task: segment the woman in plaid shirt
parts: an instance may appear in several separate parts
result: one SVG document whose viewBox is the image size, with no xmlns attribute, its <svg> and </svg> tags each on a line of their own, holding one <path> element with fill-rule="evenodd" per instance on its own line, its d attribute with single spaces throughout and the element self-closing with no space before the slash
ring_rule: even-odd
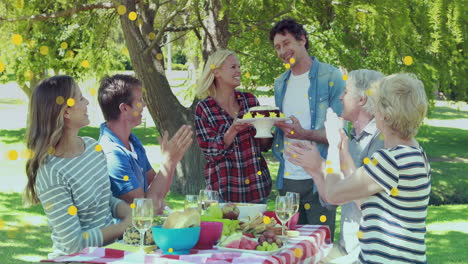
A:
<svg viewBox="0 0 468 264">
<path fill-rule="evenodd" d="M 234 123 L 234 119 L 241 118 L 252 106 L 258 106 L 259 102 L 253 94 L 240 92 L 234 89 L 240 85 L 240 65 L 236 56 L 232 51 L 218 50 L 209 57 L 200 80 L 196 88 L 196 95 L 200 98 L 205 98 L 198 103 L 195 115 L 196 137 L 207 161 L 205 169 L 205 176 L 208 188 L 219 192 L 221 199 L 225 202 L 238 202 L 265 203 L 271 190 L 272 182 L 266 162 L 260 151 L 270 148 L 271 143 L 270 139 L 258 139 L 254 138 L 256 131 L 250 124 L 242 123 Z"/>
</svg>

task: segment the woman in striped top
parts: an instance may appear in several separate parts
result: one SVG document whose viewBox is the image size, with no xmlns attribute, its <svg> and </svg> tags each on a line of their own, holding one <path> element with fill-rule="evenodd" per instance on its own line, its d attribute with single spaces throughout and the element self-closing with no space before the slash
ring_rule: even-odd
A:
<svg viewBox="0 0 468 264">
<path fill-rule="evenodd" d="M 88 101 L 83 97 L 79 88 L 71 76 L 55 76 L 41 82 L 35 89 L 30 101 L 28 121 L 27 146 L 32 154 L 26 165 L 28 180 L 25 192 L 25 201 L 30 204 L 42 204 L 52 230 L 53 252 L 49 254 L 49 258 L 75 253 L 89 246 L 100 246 L 110 243 L 123 234 L 125 228 L 131 224 L 131 212 L 129 206 L 124 202 L 112 196 L 107 171 L 105 157 L 94 139 L 87 137 L 78 137 L 79 129 L 89 124 L 87 112 Z M 118 224 L 113 224 L 113 217 L 123 220 Z"/>
<path fill-rule="evenodd" d="M 364 158 L 364 165 L 356 169 L 347 149 L 347 138 L 342 129 L 342 120 L 330 110 L 327 115 L 326 130 L 329 147 L 327 161 L 321 160 L 318 152 L 313 145 L 295 145 L 290 152 L 291 161 L 305 167 L 313 177 L 318 187 L 322 189 L 323 199 L 331 203 L 338 204 L 354 201 L 359 204 L 363 215 L 360 231 L 356 234 L 360 240 L 361 252 L 359 258 L 361 263 L 427 263 L 425 242 L 427 210 L 431 185 L 430 167 L 424 152 L 415 139 L 419 127 L 422 123 L 427 110 L 427 99 L 422 82 L 406 74 L 397 74 L 386 77 L 374 86 L 370 98 L 374 101 L 376 108 L 375 116 L 378 128 L 384 136 L 384 149 L 377 151 L 370 157 Z"/>
</svg>

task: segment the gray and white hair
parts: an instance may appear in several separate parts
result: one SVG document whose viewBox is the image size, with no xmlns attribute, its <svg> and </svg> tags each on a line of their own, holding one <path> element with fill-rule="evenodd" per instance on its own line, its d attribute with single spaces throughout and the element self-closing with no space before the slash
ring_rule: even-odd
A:
<svg viewBox="0 0 468 264">
<path fill-rule="evenodd" d="M 369 94 L 368 90 L 372 88 L 373 83 L 381 80 L 384 76 L 383 74 L 377 71 L 365 69 L 361 69 L 357 70 L 349 71 L 347 83 L 350 87 L 349 92 L 356 98 L 363 98 L 361 97 L 367 98 L 366 104 L 363 107 L 366 112 L 370 113 L 374 113 L 374 102 L 368 98 L 368 94 Z"/>
</svg>

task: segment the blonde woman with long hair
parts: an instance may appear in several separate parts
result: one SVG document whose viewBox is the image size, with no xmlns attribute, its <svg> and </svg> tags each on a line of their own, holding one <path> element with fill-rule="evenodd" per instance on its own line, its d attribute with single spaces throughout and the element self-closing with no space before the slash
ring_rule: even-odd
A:
<svg viewBox="0 0 468 264">
<path fill-rule="evenodd" d="M 195 90 L 197 96 L 203 99 L 197 105 L 195 115 L 195 123 L 197 140 L 204 154 L 207 161 L 205 168 L 205 177 L 208 188 L 219 192 L 222 202 L 242 202 L 265 203 L 271 189 L 271 179 L 267 165 L 261 153 L 262 149 L 268 149 L 271 142 L 254 138 L 256 132 L 254 128 L 248 124 L 233 123 L 237 118 L 241 118 L 252 107 L 260 104 L 253 94 L 236 91 L 236 87 L 240 86 L 240 78 L 241 74 L 239 61 L 233 51 L 223 50 L 218 50 L 209 57 L 199 81 Z"/>
<path fill-rule="evenodd" d="M 41 203 L 48 219 L 49 226 L 52 230 L 53 252 L 49 254 L 49 258 L 75 253 L 89 246 L 102 246 L 112 242 L 124 233 L 125 228 L 131 224 L 131 212 L 129 206 L 124 202 L 112 196 L 106 168 L 106 160 L 95 140 L 91 138 L 78 136 L 79 129 L 89 124 L 87 109 L 88 102 L 82 95 L 80 89 L 71 76 L 55 76 L 41 82 L 34 90 L 29 107 L 27 135 L 27 146 L 32 154 L 26 165 L 28 181 L 25 192 L 25 201 L 30 204 L 36 204 Z M 123 220 L 118 224 L 113 224 L 113 217 Z"/>
</svg>

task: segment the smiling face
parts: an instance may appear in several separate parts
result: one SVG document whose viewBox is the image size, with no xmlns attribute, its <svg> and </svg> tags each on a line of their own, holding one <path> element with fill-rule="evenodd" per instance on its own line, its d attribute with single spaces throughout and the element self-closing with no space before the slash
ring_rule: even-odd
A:
<svg viewBox="0 0 468 264">
<path fill-rule="evenodd" d="M 214 70 L 215 82 L 217 83 L 217 87 L 223 86 L 227 86 L 233 88 L 234 88 L 240 85 L 240 76 L 241 74 L 239 61 L 235 55 L 229 55 L 220 67 Z"/>
<path fill-rule="evenodd" d="M 285 34 L 280 33 L 276 34 L 273 40 L 274 47 L 276 51 L 279 58 L 285 63 L 290 63 L 290 58 L 294 58 L 296 62 L 290 66 L 292 67 L 302 60 L 308 57 L 307 49 L 305 48 L 306 40 L 304 35 L 302 35 L 300 40 L 297 40 L 292 34 L 285 30 Z"/>
<path fill-rule="evenodd" d="M 76 86 L 75 96 L 73 97 L 74 103 L 72 106 L 67 106 L 67 108 L 64 115 L 65 123 L 68 127 L 79 128 L 84 127 L 90 123 L 87 111 L 87 106 L 90 102 L 85 98 L 84 98 L 79 88 Z"/>
<path fill-rule="evenodd" d="M 343 105 L 343 111 L 341 117 L 346 120 L 349 121 L 353 122 L 357 120 L 360 111 L 362 106 L 362 99 L 361 99 L 354 94 L 353 81 L 349 80 L 346 85 L 345 89 L 342 94 L 341 93 L 340 99 Z"/>
</svg>

